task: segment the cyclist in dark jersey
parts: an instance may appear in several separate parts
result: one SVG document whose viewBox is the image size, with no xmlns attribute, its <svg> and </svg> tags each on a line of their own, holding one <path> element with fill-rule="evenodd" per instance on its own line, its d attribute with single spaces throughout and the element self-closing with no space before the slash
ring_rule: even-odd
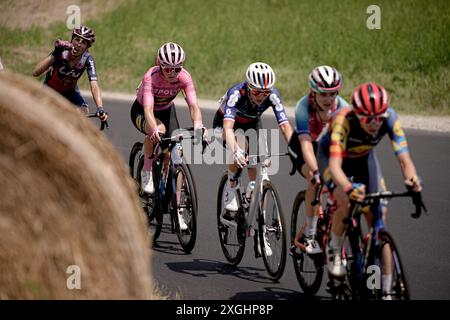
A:
<svg viewBox="0 0 450 320">
<path fill-rule="evenodd" d="M 270 66 L 261 62 L 257 62 L 250 65 L 247 70 L 246 75 L 247 80 L 231 87 L 223 97 L 220 102 L 220 107 L 216 113 L 213 122 L 213 127 L 217 133 L 221 132 L 224 140 L 233 153 L 233 158 L 232 162 L 228 167 L 228 172 L 229 180 L 227 186 L 225 208 L 229 211 L 238 211 L 237 200 L 235 196 L 235 191 L 236 185 L 231 180 L 238 168 L 247 165 L 247 160 L 245 154 L 246 147 L 236 141 L 234 130 L 241 129 L 245 131 L 253 129 L 257 132 L 261 127 L 261 122 L 260 117 L 267 109 L 272 108 L 275 114 L 276 119 L 286 141 L 288 141 L 293 132 L 281 100 L 281 96 L 277 89 L 273 87 L 275 82 L 275 74 Z M 253 189 L 256 177 L 256 168 L 250 168 L 248 170 L 250 181 L 248 188 Z"/>
<path fill-rule="evenodd" d="M 328 66 L 320 66 L 313 69 L 308 77 L 310 89 L 309 94 L 300 99 L 297 104 L 295 110 L 295 133 L 290 140 L 288 150 L 294 163 L 300 173 L 308 182 L 305 196 L 306 227 L 298 232 L 294 240 L 294 245 L 300 248 L 300 241 L 305 245 L 305 251 L 309 254 L 317 254 L 322 252 L 319 244 L 315 238 L 317 222 L 320 213 L 318 205 L 314 207 L 310 204 L 313 200 L 316 188 L 320 185 L 321 181 L 316 155 L 317 145 L 317 139 L 323 129 L 331 119 L 333 113 L 343 107 L 349 105 L 346 101 L 338 95 L 342 87 L 342 76 L 335 68 Z M 304 238 L 300 237 L 304 234 Z"/>
<path fill-rule="evenodd" d="M 38 63 L 33 70 L 33 76 L 37 77 L 46 72 L 44 83 L 58 92 L 74 104 L 80 107 L 83 112 L 88 113 L 88 105 L 81 95 L 77 86 L 77 82 L 86 69 L 89 78 L 91 91 L 93 99 L 97 107 L 97 112 L 101 121 L 106 121 L 107 115 L 104 111 L 94 60 L 88 50 L 95 41 L 95 35 L 92 29 L 86 26 L 82 26 L 73 30 L 72 35 L 72 40 L 69 42 L 58 39 L 55 43 L 55 47 L 51 54 Z"/>
<path fill-rule="evenodd" d="M 324 181 L 328 184 L 333 180 L 336 186 L 333 193 L 337 201 L 337 209 L 333 217 L 330 242 L 327 247 L 328 265 L 328 272 L 334 276 L 343 276 L 346 272 L 344 264 L 341 258 L 341 251 L 344 239 L 345 225 L 342 220 L 348 216 L 350 198 L 359 201 L 363 201 L 366 191 L 372 193 L 386 190 L 384 181 L 373 149 L 387 133 L 390 138 L 395 154 L 399 162 L 406 186 L 417 192 L 422 191 L 421 180 L 418 178 L 414 164 L 409 154 L 406 138 L 396 113 L 389 105 L 389 97 L 384 88 L 374 83 L 365 83 L 355 89 L 352 96 L 352 108 L 348 107 L 342 108 L 333 119 L 329 131 L 318 139 L 318 155 L 319 165 Z M 377 208 L 372 208 L 383 219 L 378 221 L 369 221 L 375 229 L 385 220 L 386 212 L 385 204 L 378 204 Z M 382 273 L 382 281 L 383 289 L 389 288 L 392 280 L 392 275 Z M 349 181 L 349 177 L 353 177 L 353 181 Z"/>
</svg>

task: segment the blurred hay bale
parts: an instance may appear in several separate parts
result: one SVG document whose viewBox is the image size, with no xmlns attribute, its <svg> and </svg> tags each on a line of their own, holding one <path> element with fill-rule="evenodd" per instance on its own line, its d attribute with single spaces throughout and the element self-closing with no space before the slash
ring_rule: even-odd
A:
<svg viewBox="0 0 450 320">
<path fill-rule="evenodd" d="M 145 299 L 152 298 L 148 239 L 144 214 L 140 207 L 133 183 L 122 160 L 111 144 L 89 120 L 78 113 L 74 107 L 56 93 L 27 77 L 2 72 L 0 79 L 0 299 Z M 70 265 L 79 266 L 81 274 L 81 289 L 69 290 L 66 284 L 71 274 L 65 272 Z"/>
</svg>

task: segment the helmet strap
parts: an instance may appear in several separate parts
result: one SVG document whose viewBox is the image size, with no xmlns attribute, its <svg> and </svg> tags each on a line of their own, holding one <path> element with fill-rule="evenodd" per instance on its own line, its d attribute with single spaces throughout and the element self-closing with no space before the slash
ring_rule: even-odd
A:
<svg viewBox="0 0 450 320">
<path fill-rule="evenodd" d="M 311 89 L 309 96 L 309 100 L 311 104 L 316 110 L 320 111 L 324 111 L 318 104 L 316 100 L 316 92 L 312 90 Z"/>
</svg>

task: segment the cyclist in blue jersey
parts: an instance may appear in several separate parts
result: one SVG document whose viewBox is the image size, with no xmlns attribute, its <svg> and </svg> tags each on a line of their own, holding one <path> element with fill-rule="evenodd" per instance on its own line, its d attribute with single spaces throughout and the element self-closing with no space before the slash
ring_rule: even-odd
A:
<svg viewBox="0 0 450 320">
<path fill-rule="evenodd" d="M 234 130 L 241 129 L 245 131 L 253 128 L 256 132 L 262 128 L 260 117 L 266 110 L 270 108 L 274 111 L 277 122 L 286 141 L 291 137 L 293 131 L 285 111 L 279 91 L 274 87 L 275 81 L 275 74 L 272 69 L 268 64 L 260 62 L 255 62 L 250 65 L 246 72 L 246 80 L 230 88 L 220 101 L 220 107 L 216 113 L 213 123 L 213 128 L 222 132 L 222 137 L 233 154 L 233 163 L 228 165 L 228 175 L 229 179 L 227 184 L 224 208 L 229 211 L 238 211 L 238 206 L 236 195 L 236 183 L 232 179 L 238 168 L 247 165 L 246 150 L 249 146 L 239 145 L 236 139 Z M 250 181 L 247 187 L 248 195 L 253 189 L 255 184 L 256 174 L 256 168 L 248 168 L 248 172 Z"/>
<path fill-rule="evenodd" d="M 390 106 L 388 94 L 384 88 L 374 83 L 366 83 L 357 87 L 352 94 L 351 107 L 342 108 L 333 119 L 329 131 L 318 140 L 318 156 L 320 169 L 327 184 L 333 181 L 336 186 L 333 192 L 337 202 L 337 208 L 333 218 L 330 239 L 327 249 L 328 272 L 333 276 L 345 276 L 345 263 L 342 259 L 341 252 L 344 239 L 345 225 L 342 220 L 347 217 L 349 212 L 349 199 L 363 201 L 366 191 L 370 193 L 384 191 L 386 189 L 379 165 L 374 152 L 374 148 L 386 134 L 390 137 L 393 149 L 399 163 L 404 179 L 405 185 L 415 192 L 422 192 L 421 180 L 417 175 L 416 169 L 409 153 L 406 138 L 396 113 Z M 367 221 L 375 228 L 379 228 L 385 223 L 386 215 L 386 203 L 375 204 L 371 211 L 377 213 L 374 217 L 374 221 Z M 384 294 L 391 286 L 392 274 L 382 272 L 382 287 Z M 383 270 L 391 270 L 390 266 L 384 266 Z M 351 182 L 348 177 L 354 177 Z"/>
<path fill-rule="evenodd" d="M 100 88 L 98 84 L 98 77 L 94 60 L 88 50 L 92 46 L 95 41 L 95 35 L 92 29 L 86 26 L 80 26 L 79 28 L 75 28 L 72 33 L 72 41 L 55 40 L 55 49 L 45 58 L 36 65 L 33 71 L 33 76 L 37 77 L 46 72 L 44 83 L 62 95 L 71 102 L 80 108 L 84 113 L 88 113 L 88 105 L 80 93 L 77 84 L 78 81 L 86 69 L 88 75 L 92 96 L 97 108 L 97 113 L 101 121 L 106 121 L 108 116 L 104 111 Z"/>
<path fill-rule="evenodd" d="M 318 66 L 312 70 L 308 77 L 310 90 L 309 94 L 301 98 L 298 102 L 295 109 L 295 129 L 296 135 L 293 135 L 289 143 L 288 150 L 291 156 L 291 160 L 295 163 L 298 171 L 308 182 L 305 197 L 306 220 L 307 224 L 303 233 L 299 231 L 294 241 L 294 245 L 299 247 L 301 241 L 305 246 L 306 253 L 315 254 L 322 252 L 320 246 L 315 238 L 316 233 L 316 229 L 319 213 L 319 206 L 312 207 L 311 203 L 314 199 L 315 190 L 320 185 L 321 181 L 316 155 L 317 147 L 317 139 L 325 126 L 327 125 L 331 118 L 333 113 L 343 107 L 349 105 L 346 101 L 338 95 L 343 83 L 342 77 L 338 71 L 334 68 L 329 66 Z M 301 234 L 304 234 L 304 238 L 300 240 Z"/>
</svg>

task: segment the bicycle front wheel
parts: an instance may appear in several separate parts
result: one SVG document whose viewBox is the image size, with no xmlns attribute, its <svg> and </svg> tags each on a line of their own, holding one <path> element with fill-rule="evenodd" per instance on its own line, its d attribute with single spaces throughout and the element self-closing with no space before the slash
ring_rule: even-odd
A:
<svg viewBox="0 0 450 320">
<path fill-rule="evenodd" d="M 388 232 L 381 230 L 379 234 L 380 243 L 376 261 L 381 265 L 379 265 L 381 272 L 381 290 L 377 290 L 375 299 L 410 300 L 409 292 L 404 269 L 401 262 L 399 253 L 392 237 Z M 384 284 L 382 280 L 389 281 L 389 283 Z M 387 277 L 386 275 L 391 275 Z"/>
<path fill-rule="evenodd" d="M 148 224 L 150 235 L 152 238 L 153 245 L 158 238 L 161 232 L 162 227 L 163 219 L 161 208 L 157 199 L 157 193 L 147 194 L 140 190 L 140 197 L 142 206 L 147 216 Z M 137 180 L 139 187 L 141 184 L 141 172 L 143 168 L 144 164 L 144 156 L 142 153 L 138 161 L 137 172 Z M 153 175 L 153 180 L 156 185 L 159 180 L 156 174 L 157 170 L 157 166 L 154 162 Z"/>
<path fill-rule="evenodd" d="M 138 168 L 138 164 L 139 160 L 143 153 L 143 143 L 139 142 L 136 142 L 133 146 L 130 152 L 129 159 L 129 168 L 131 177 L 136 181 L 138 181 L 138 176 L 141 172 L 137 170 Z"/>
<path fill-rule="evenodd" d="M 258 214 L 259 239 L 259 243 L 261 247 L 261 252 L 266 269 L 272 280 L 276 281 L 283 275 L 286 259 L 286 245 L 285 226 L 283 214 L 279 195 L 273 184 L 269 181 L 264 181 L 261 201 Z"/>
<path fill-rule="evenodd" d="M 196 191 L 192 176 L 187 164 L 182 163 L 175 168 L 174 177 L 174 192 L 172 197 L 173 211 L 176 232 L 181 245 L 185 253 L 190 253 L 193 249 L 195 245 L 197 233 L 197 200 Z M 179 219 L 183 219 L 188 229 L 182 230 L 180 227 L 180 223 Z"/>
<path fill-rule="evenodd" d="M 238 212 L 234 213 L 227 212 L 224 207 L 225 192 L 225 188 L 228 178 L 227 172 L 222 177 L 219 186 L 217 201 L 217 222 L 220 244 L 225 257 L 229 263 L 235 266 L 239 264 L 242 259 L 245 249 L 246 234 L 245 233 L 245 220 L 240 201 L 239 203 L 239 208 Z M 237 194 L 239 202 L 240 198 Z"/>
<path fill-rule="evenodd" d="M 316 294 L 321 285 L 324 270 L 323 265 L 324 258 L 322 253 L 320 254 L 310 255 L 299 248 L 295 248 L 292 252 L 293 263 L 296 276 L 299 284 L 305 294 L 310 295 Z M 297 233 L 301 233 L 300 238 L 304 237 L 304 233 L 306 226 L 305 192 L 306 191 L 302 191 L 297 194 L 295 199 L 291 216 L 291 245 L 293 245 Z M 317 234 L 319 242 L 323 241 L 320 238 L 322 233 L 318 232 Z"/>
</svg>

